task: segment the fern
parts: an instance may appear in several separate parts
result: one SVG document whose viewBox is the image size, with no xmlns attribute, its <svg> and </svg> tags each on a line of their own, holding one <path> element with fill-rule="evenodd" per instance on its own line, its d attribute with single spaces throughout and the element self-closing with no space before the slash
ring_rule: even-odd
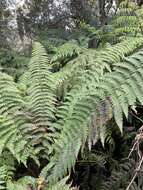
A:
<svg viewBox="0 0 143 190">
<path fill-rule="evenodd" d="M 59 189 L 59 190 L 76 190 L 75 188 L 71 188 L 71 186 L 66 184 L 67 181 L 68 179 L 67 177 L 58 182 L 57 184 L 50 186 L 44 190 L 56 190 Z M 78 190 L 78 189 L 77 190 Z"/>
<path fill-rule="evenodd" d="M 112 65 L 119 62 L 124 60 L 126 56 L 130 55 L 131 54 L 135 51 L 142 46 L 143 43 L 142 38 L 128 38 L 113 46 L 110 46 L 99 51 L 93 50 L 86 50 L 85 49 L 84 54 L 80 54 L 78 57 L 68 62 L 64 67 L 60 69 L 60 71 L 54 73 L 53 75 L 56 87 L 58 88 L 58 93 L 60 94 L 64 93 L 64 95 L 66 94 L 68 86 L 70 88 L 79 81 L 82 80 L 81 77 L 85 72 L 90 72 L 85 70 L 93 70 L 93 74 L 91 71 L 90 74 L 91 76 L 96 74 L 98 81 L 99 76 L 108 70 L 110 72 L 112 69 Z"/>
<path fill-rule="evenodd" d="M 13 175 L 12 169 L 7 166 L 4 165 L 0 167 L 0 190 L 6 189 L 6 181 L 11 180 L 11 176 Z"/>
<path fill-rule="evenodd" d="M 17 182 L 13 182 L 10 180 L 8 180 L 6 184 L 6 189 L 9 190 L 25 190 L 29 188 L 31 189 L 32 188 L 36 188 L 36 179 L 29 176 L 24 176 L 26 177 L 20 178 Z"/>
<path fill-rule="evenodd" d="M 0 164 L 1 162 L 0 167 L 0 189 L 5 189 L 6 187 L 6 185 L 7 181 L 12 179 L 14 175 L 15 169 L 15 161 L 14 157 L 9 153 L 11 152 L 5 151 L 1 154 L 0 160 Z"/>
<path fill-rule="evenodd" d="M 19 179 L 17 182 L 13 183 L 9 180 L 7 182 L 7 190 L 25 190 L 29 188 L 31 188 L 29 189 L 34 188 L 48 190 L 58 190 L 56 189 L 63 190 L 76 190 L 75 188 L 71 188 L 71 187 L 72 186 L 67 184 L 68 177 L 66 177 L 60 181 L 53 185 L 49 185 L 45 183 L 46 184 L 41 184 L 41 181 L 40 183 L 38 178 L 37 180 L 34 178 L 29 176 L 25 176 L 25 177 Z"/>
<path fill-rule="evenodd" d="M 27 90 L 28 97 L 27 99 L 31 107 L 32 112 L 33 112 L 39 121 L 39 123 L 45 120 L 47 120 L 46 126 L 47 125 L 49 124 L 49 122 L 47 122 L 54 119 L 54 114 L 53 116 L 54 110 L 54 106 L 52 106 L 54 103 L 54 86 L 51 73 L 49 70 L 51 68 L 48 66 L 48 62 L 47 55 L 44 49 L 40 44 L 36 43 L 33 52 L 33 56 L 30 63 L 29 67 L 30 77 L 28 78 L 29 82 L 29 87 Z M 47 102 L 49 102 L 49 105 L 46 105 L 45 101 L 46 100 L 46 99 L 50 101 L 46 101 Z M 40 109 L 43 115 L 43 117 L 40 113 Z M 46 117 L 48 117 L 48 121 L 47 118 Z M 42 117 L 41 119 L 39 118 Z"/>
<path fill-rule="evenodd" d="M 21 161 L 26 164 L 26 161 L 30 154 L 33 155 L 33 150 L 31 146 L 28 143 L 27 139 L 24 136 L 23 138 L 19 128 L 18 127 L 17 123 L 15 123 L 17 119 L 17 115 L 16 112 L 18 112 L 21 108 L 24 103 L 22 99 L 21 94 L 14 82 L 12 78 L 6 74 L 1 73 L 0 76 L 1 79 L 0 84 L 1 89 L 0 96 L 1 97 L 0 104 L 0 121 L 1 125 L 0 128 L 0 132 L 1 140 L 0 138 L 1 143 L 0 150 L 1 154 L 4 149 L 8 148 L 18 160 L 19 161 Z M 22 150 L 24 149 L 25 151 Z"/>
<path fill-rule="evenodd" d="M 86 28 L 90 28 L 88 32 L 90 35 L 91 40 L 98 39 L 101 41 L 101 46 L 105 44 L 107 43 L 105 42 L 109 42 L 113 44 L 114 44 L 118 42 L 122 36 L 133 37 L 138 36 L 142 36 L 142 7 L 138 7 L 136 4 L 131 1 L 123 1 L 117 10 L 116 14 L 112 16 L 107 25 L 100 27 L 100 29 L 96 30 L 96 29 L 92 27 L 88 27 Z"/>
<path fill-rule="evenodd" d="M 92 117 L 94 113 L 98 113 L 96 123 L 94 124 L 96 128 L 101 127 L 107 122 L 113 116 L 121 132 L 123 131 L 122 127 L 123 121 L 123 112 L 127 117 L 128 113 L 128 106 L 135 104 L 137 98 L 142 104 L 142 87 L 141 85 L 143 80 L 142 75 L 142 62 L 143 58 L 142 49 L 136 53 L 125 59 L 124 63 L 113 64 L 113 71 L 105 73 L 99 77 L 99 80 L 96 80 L 96 76 L 92 75 L 88 81 L 88 72 L 85 76 L 86 82 L 84 80 L 80 82 L 80 84 L 75 85 L 66 97 L 65 101 L 58 111 L 58 117 L 61 119 L 57 122 L 56 127 L 61 130 L 61 132 L 55 141 L 53 148 L 55 152 L 54 156 L 51 158 L 50 163 L 51 174 L 48 178 L 51 182 L 52 180 L 56 181 L 67 173 L 74 166 L 79 151 L 82 145 L 83 145 L 87 138 L 89 127 L 87 126 L 92 126 Z M 40 175 L 46 175 L 46 171 L 50 169 L 46 167 Z M 98 122 L 98 117 L 102 122 Z M 96 143 L 95 136 L 93 139 Z M 90 77 L 91 75 L 89 71 Z"/>
<path fill-rule="evenodd" d="M 128 181 L 131 179 L 132 175 L 132 174 L 134 171 L 134 167 L 135 163 L 134 160 L 128 160 L 130 161 L 125 161 L 119 165 L 119 169 L 117 171 L 116 169 L 112 171 L 112 173 L 110 177 L 107 181 L 103 183 L 100 189 L 102 190 L 109 189 L 113 190 L 118 189 L 125 189 L 127 186 Z M 138 190 L 138 187 L 136 183 L 134 182 L 131 187 L 131 189 L 136 190 Z"/>
<path fill-rule="evenodd" d="M 27 96 L 25 98 L 26 103 L 24 111 L 26 113 L 29 115 L 27 119 L 30 120 L 29 123 L 27 130 L 32 132 L 29 134 L 34 137 L 33 139 L 33 143 L 37 146 L 37 150 L 43 150 L 47 152 L 50 145 L 49 143 L 52 139 L 51 133 L 53 129 L 50 129 L 51 124 L 55 119 L 54 113 L 55 111 L 55 97 L 54 92 L 55 90 L 53 78 L 51 73 L 50 70 L 49 62 L 45 50 L 39 43 L 35 43 L 33 51 L 33 55 L 31 61 L 29 65 L 28 74 L 26 79 L 23 84 L 23 85 L 27 85 L 26 92 Z"/>
<path fill-rule="evenodd" d="M 64 45 L 58 47 L 56 54 L 53 56 L 51 61 L 52 63 L 55 62 L 59 61 L 60 62 L 65 62 L 71 59 L 72 57 L 76 57 L 77 55 L 81 53 L 81 48 L 77 45 L 71 42 L 71 43 L 70 42 L 63 44 Z"/>
<path fill-rule="evenodd" d="M 41 160 L 40 174 L 39 178 L 26 177 L 15 182 L 12 178 L 14 165 L 12 166 L 3 160 L 0 166 L 1 173 L 0 177 L 2 188 L 23 190 L 30 188 L 50 190 L 63 189 L 67 190 L 72 188 L 67 183 L 67 178 L 63 179 L 75 166 L 79 154 L 87 143 L 89 150 L 100 140 L 103 146 L 108 142 L 115 146 L 112 136 L 112 129 L 107 128 L 111 120 L 116 123 L 121 134 L 123 133 L 123 119 L 128 117 L 128 112 L 129 106 L 136 105 L 137 101 L 143 104 L 142 90 L 143 76 L 143 56 L 142 19 L 142 8 L 140 9 L 136 6 L 127 2 L 122 2 L 117 13 L 109 24 L 98 30 L 94 30 L 94 28 L 90 28 L 91 38 L 96 34 L 103 43 L 97 50 L 80 47 L 72 42 L 65 43 L 54 49 L 55 54 L 50 60 L 45 49 L 39 42 L 34 42 L 31 60 L 25 72 L 19 79 L 18 83 L 15 83 L 13 78 L 4 73 L 0 72 L 0 159 L 6 150 L 15 162 L 21 163 L 27 166 L 27 161 L 30 157 L 35 160 L 38 165 Z M 131 169 L 130 163 L 126 166 L 121 165 L 119 173 L 113 172 L 110 178 L 102 188 L 114 189 L 118 186 L 120 188 L 124 188 L 124 183 L 121 176 L 127 174 L 127 170 Z M 90 159 L 100 158 L 95 162 L 103 162 L 105 158 L 91 154 Z M 104 45 L 104 39 L 110 43 Z M 136 189 L 136 184 L 134 183 L 132 188 Z M 58 68 L 55 71 L 57 64 Z M 112 29 L 113 32 L 109 34 Z"/>
<path fill-rule="evenodd" d="M 52 140 L 52 127 L 50 130 L 51 122 L 55 121 L 54 111 L 55 107 L 54 88 L 54 83 L 52 80 L 51 72 L 49 70 L 48 60 L 44 49 L 39 43 L 35 44 L 36 48 L 33 53 L 34 54 L 29 66 L 28 72 L 30 73 L 25 82 L 27 83 L 21 83 L 18 87 L 14 82 L 12 78 L 6 74 L 0 73 L 1 80 L 0 83 L 1 90 L 0 95 L 1 98 L 0 103 L 0 121 L 1 125 L 0 130 L 0 137 L 1 144 L 0 148 L 1 152 L 6 149 L 9 149 L 11 152 L 19 162 L 22 162 L 26 165 L 27 158 L 31 157 L 36 160 L 38 159 L 34 156 L 35 152 L 44 151 L 48 154 L 49 147 Z M 24 86 L 27 85 L 23 92 L 22 85 Z M 36 146 L 36 150 L 31 146 Z M 38 54 L 41 53 L 41 56 Z"/>
<path fill-rule="evenodd" d="M 43 169 L 41 176 L 47 177 L 50 182 L 57 181 L 63 177 L 67 172 L 69 173 L 74 166 L 79 152 L 82 146 L 84 146 L 85 142 L 89 139 L 89 149 L 100 137 L 104 145 L 103 127 L 113 116 L 121 131 L 122 132 L 123 112 L 127 118 L 128 112 L 128 106 L 134 104 L 137 99 L 142 102 L 142 91 L 141 86 L 142 80 L 142 64 L 143 54 L 141 50 L 128 57 L 124 57 L 135 51 L 142 46 L 142 38 L 137 39 L 131 44 L 129 39 L 119 44 L 112 47 L 108 47 L 104 50 L 97 52 L 95 56 L 90 57 L 92 51 L 87 52 L 87 54 L 79 55 L 75 60 L 81 59 L 82 60 L 81 64 L 85 64 L 79 72 L 83 72 L 76 83 L 74 83 L 71 90 L 65 95 L 63 104 L 58 109 L 56 116 L 58 120 L 55 124 L 55 92 L 57 84 L 54 82 L 46 52 L 42 46 L 38 43 L 35 44 L 32 58 L 27 72 L 28 74 L 24 81 L 17 88 L 11 78 L 9 78 L 10 88 L 14 94 L 14 106 L 12 103 L 11 109 L 4 106 L 6 110 L 2 111 L 1 123 L 3 139 L 1 139 L 3 143 L 2 149 L 7 148 L 13 153 L 18 161 L 22 161 L 27 160 L 28 157 L 33 157 L 31 151 L 32 153 L 31 145 L 34 146 L 35 151 L 47 159 L 52 150 L 54 153 L 50 160 L 50 164 Z M 14 127 L 7 128 L 3 133 L 3 125 L 9 125 Z M 5 133 L 10 135 L 11 139 L 7 138 L 10 136 L 3 138 Z M 28 153 L 24 153 L 24 159 L 21 153 L 23 149 Z M 28 86 L 22 91 L 22 84 Z M 7 87 L 7 82 L 5 84 L 3 93 Z M 108 54 L 109 58 L 109 62 L 105 59 Z M 51 174 L 47 176 L 47 170 Z M 9 101 L 6 105 L 10 106 Z M 78 61 L 74 63 L 78 65 Z M 3 73 L 2 77 L 6 77 Z M 16 145 L 19 149 L 15 149 Z M 26 136 L 24 139 L 22 135 Z M 5 98 L 6 94 L 2 97 Z M 24 147 L 27 146 L 28 150 Z"/>
</svg>

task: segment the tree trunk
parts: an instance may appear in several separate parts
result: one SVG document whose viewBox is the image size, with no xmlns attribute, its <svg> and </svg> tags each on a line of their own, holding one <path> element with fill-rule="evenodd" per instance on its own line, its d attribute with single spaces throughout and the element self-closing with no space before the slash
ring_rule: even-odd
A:
<svg viewBox="0 0 143 190">
<path fill-rule="evenodd" d="M 99 12 L 100 17 L 99 20 L 100 18 L 100 23 L 101 25 L 105 25 L 106 23 L 106 19 L 107 19 L 106 15 L 105 6 L 106 2 L 105 4 L 105 0 L 98 0 Z"/>
<path fill-rule="evenodd" d="M 140 7 L 143 3 L 143 0 L 137 0 L 137 3 Z"/>
</svg>

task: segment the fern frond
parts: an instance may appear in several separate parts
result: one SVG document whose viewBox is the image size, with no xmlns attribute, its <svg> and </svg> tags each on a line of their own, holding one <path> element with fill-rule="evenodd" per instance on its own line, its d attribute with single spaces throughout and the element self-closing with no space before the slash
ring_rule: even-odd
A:
<svg viewBox="0 0 143 190">
<path fill-rule="evenodd" d="M 6 74 L 0 73 L 0 90 L 1 88 L 0 95 L 0 114 L 7 116 L 7 115 L 11 115 L 20 108 L 23 103 L 23 100 L 22 100 L 20 92 L 16 86 L 16 85 L 13 80 L 10 76 Z"/>
<path fill-rule="evenodd" d="M 71 60 L 70 59 L 75 57 L 81 53 L 82 51 L 80 47 L 76 44 L 74 43 L 70 43 L 68 42 L 64 44 L 63 45 L 58 47 L 56 54 L 52 57 L 51 63 L 58 62 L 56 61 L 60 62 L 64 62 L 68 60 L 67 59 Z"/>
<path fill-rule="evenodd" d="M 128 17 L 123 15 L 123 16 L 118 17 L 117 15 L 117 19 L 113 22 L 116 22 L 113 24 L 116 24 L 116 27 L 119 26 L 117 27 L 121 26 L 126 25 L 124 24 L 129 25 L 135 26 L 134 25 L 138 22 L 138 18 L 136 16 L 132 16 Z"/>
<path fill-rule="evenodd" d="M 35 45 L 33 51 L 33 55 L 30 63 L 29 66 L 30 77 L 28 78 L 29 82 L 29 87 L 27 91 L 28 97 L 27 96 L 27 100 L 29 103 L 29 108 L 32 112 L 34 114 L 35 122 L 37 121 L 37 125 L 41 123 L 42 125 L 45 121 L 46 125 L 50 125 L 50 120 L 51 122 L 54 118 L 54 114 L 53 114 L 55 109 L 54 106 L 55 101 L 54 94 L 54 84 L 48 63 L 49 63 L 45 49 L 39 43 L 35 43 Z"/>
<path fill-rule="evenodd" d="M 60 69 L 60 71 L 53 74 L 54 79 L 55 81 L 55 85 L 58 90 L 58 92 L 65 92 L 67 87 L 70 86 L 70 87 L 77 83 L 79 82 L 77 81 L 84 80 L 82 79 L 84 78 L 80 79 L 82 75 L 85 75 L 86 70 L 90 73 L 88 77 L 96 74 L 96 80 L 99 80 L 99 78 L 104 72 L 108 70 L 110 72 L 111 72 L 113 65 L 120 62 L 124 60 L 126 56 L 128 56 L 141 47 L 143 43 L 143 39 L 141 38 L 128 38 L 113 46 L 110 46 L 99 51 L 93 50 L 87 50 L 83 53 L 85 54 L 80 54 L 77 58 L 73 60 L 68 62 L 64 67 Z M 93 71 L 91 73 L 89 69 Z"/>
<path fill-rule="evenodd" d="M 6 189 L 6 185 L 7 181 L 12 179 L 13 173 L 13 168 L 10 167 L 6 165 L 4 165 L 0 167 L 0 190 L 2 190 Z"/>
<path fill-rule="evenodd" d="M 36 179 L 32 177 L 28 176 L 27 176 L 20 178 L 17 182 L 11 181 L 13 180 L 8 180 L 6 184 L 6 189 L 9 190 L 24 190 L 34 188 L 36 188 Z"/>
<path fill-rule="evenodd" d="M 37 42 L 34 44 L 32 56 L 31 60 L 29 64 L 29 68 L 27 72 L 28 74 L 26 78 L 27 84 L 26 95 L 25 100 L 26 102 L 24 112 L 20 115 L 25 115 L 29 123 L 27 127 L 27 131 L 31 131 L 30 135 L 34 137 L 33 139 L 33 143 L 37 146 L 37 151 L 39 148 L 39 151 L 44 149 L 47 152 L 49 148 L 49 144 L 52 139 L 52 135 L 51 133 L 53 129 L 50 128 L 51 124 L 55 119 L 55 114 L 54 116 L 56 100 L 55 99 L 55 86 L 51 71 L 50 72 L 50 67 L 49 62 L 46 51 L 42 45 Z M 26 127 L 24 124 L 23 128 L 24 130 L 24 126 Z M 41 154 L 43 157 L 44 155 Z"/>
<path fill-rule="evenodd" d="M 134 168 L 135 164 L 134 160 L 129 160 L 120 164 L 119 169 L 118 171 L 114 170 L 113 170 L 111 175 L 109 179 L 105 182 L 102 185 L 101 190 L 109 189 L 114 190 L 114 189 L 118 189 L 123 188 L 124 190 L 127 186 L 128 181 L 131 179 L 132 175 L 133 171 L 134 173 Z M 135 188 L 137 187 L 136 183 L 133 183 L 131 189 L 135 190 L 139 188 Z"/>
<path fill-rule="evenodd" d="M 128 106 L 134 105 L 137 99 L 142 103 L 143 101 L 142 95 L 143 91 L 142 89 L 143 73 L 143 67 L 142 63 L 143 59 L 143 54 L 141 49 L 139 52 L 135 53 L 129 57 L 123 62 L 113 65 L 113 72 L 107 72 L 100 77 L 99 80 L 95 80 L 93 75 L 88 78 L 85 74 L 86 82 L 84 80 L 79 84 L 75 85 L 71 91 L 66 96 L 63 104 L 58 111 L 58 118 L 61 119 L 57 122 L 56 127 L 61 130 L 61 132 L 55 141 L 53 148 L 55 152 L 54 156 L 51 158 L 50 163 L 52 165 L 52 169 L 51 174 L 47 179 L 56 181 L 64 176 L 74 166 L 79 150 L 80 152 L 81 145 L 83 145 L 83 139 L 87 139 L 89 128 L 88 126 L 92 124 L 92 118 L 94 113 L 98 112 L 97 118 L 95 124 L 96 129 L 103 126 L 109 120 L 114 116 L 114 118 L 121 132 L 123 131 L 122 125 L 123 123 L 123 112 L 127 117 Z M 96 142 L 94 138 L 91 140 Z"/>
<path fill-rule="evenodd" d="M 33 150 L 29 147 L 31 146 L 28 142 L 25 137 L 23 137 L 18 125 L 17 120 L 17 112 L 23 108 L 24 102 L 22 98 L 20 90 L 17 87 L 13 80 L 9 75 L 2 73 L 0 73 L 0 89 L 1 87 L 0 96 L 0 124 L 1 122 L 0 130 L 0 134 L 1 138 L 0 139 L 1 143 L 0 150 L 0 154 L 6 148 L 8 148 L 15 157 L 20 163 L 20 161 L 26 164 L 26 161 L 30 154 L 30 151 L 32 156 L 33 152 Z"/>
<path fill-rule="evenodd" d="M 8 149 L 19 162 L 23 162 L 26 166 L 26 162 L 28 158 L 29 156 L 30 158 L 30 153 L 32 158 L 33 153 L 34 153 L 32 148 L 25 139 L 20 132 L 16 125 L 14 120 L 12 118 L 8 117 L 0 116 L 0 152 L 1 154 L 4 149 Z"/>
<path fill-rule="evenodd" d="M 42 185 L 40 184 L 38 184 L 38 179 L 28 176 L 26 176 L 21 178 L 16 182 L 9 180 L 11 179 L 7 180 L 6 185 L 6 189 L 9 190 L 24 190 L 33 188 L 36 189 L 41 189 L 41 188 L 45 190 L 58 190 L 56 189 L 61 190 L 77 190 L 74 188 L 72 188 L 70 184 L 67 184 L 67 179 L 68 181 L 69 177 L 66 177 L 64 178 L 60 181 L 55 184 L 46 184 L 46 183 Z"/>
<path fill-rule="evenodd" d="M 67 184 L 68 177 L 66 177 L 57 183 L 53 185 L 49 185 L 47 189 L 46 187 L 45 190 L 58 190 L 56 189 L 61 190 L 77 190 L 75 188 L 71 188 L 71 187 L 72 186 Z"/>
</svg>

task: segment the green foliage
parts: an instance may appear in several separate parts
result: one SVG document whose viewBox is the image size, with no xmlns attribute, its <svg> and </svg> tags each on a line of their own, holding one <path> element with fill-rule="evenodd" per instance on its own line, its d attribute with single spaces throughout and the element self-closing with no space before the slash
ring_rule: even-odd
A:
<svg viewBox="0 0 143 190">
<path fill-rule="evenodd" d="M 63 63 L 69 61 L 72 57 L 76 57 L 79 53 L 80 55 L 81 49 L 78 45 L 77 45 L 73 43 L 66 43 L 62 45 L 63 46 L 58 47 L 56 54 L 53 56 L 51 62 L 54 63 L 52 62 L 56 62 L 58 61 Z"/>
<path fill-rule="evenodd" d="M 36 180 L 36 179 L 29 176 L 21 178 L 17 181 L 18 182 L 13 183 L 9 180 L 7 184 L 7 190 L 27 190 L 29 187 L 29 189 L 34 188 L 36 188 L 36 183 L 38 186 L 39 189 L 43 189 L 44 186 L 42 184 L 38 184 L 40 182 L 37 182 L 41 179 L 37 180 L 39 179 Z M 66 184 L 66 183 L 68 179 L 68 177 L 67 177 L 63 179 L 56 184 L 52 185 L 48 185 L 48 183 L 44 189 L 45 190 L 75 190 L 69 187 L 71 186 Z"/>
<path fill-rule="evenodd" d="M 137 98 L 142 104 L 142 89 L 141 85 L 143 80 L 141 72 L 142 72 L 142 50 L 141 50 L 126 58 L 124 58 L 124 62 L 113 63 L 110 72 L 105 72 L 104 74 L 99 70 L 100 72 L 97 79 L 97 75 L 90 75 L 95 70 L 91 67 L 85 74 L 83 71 L 83 78 L 79 79 L 79 81 L 66 96 L 63 103 L 59 108 L 57 115 L 59 119 L 57 123 L 58 128 L 62 129 L 60 134 L 58 138 L 53 146 L 55 150 L 55 155 L 51 158 L 50 165 L 52 172 L 48 179 L 51 180 L 56 180 L 64 175 L 74 165 L 79 151 L 81 147 L 85 142 L 88 136 L 88 131 L 91 126 L 92 128 L 92 132 L 90 131 L 91 135 L 90 144 L 97 142 L 98 135 L 96 131 L 93 136 L 95 130 L 97 131 L 101 128 L 100 132 L 102 132 L 102 128 L 111 118 L 113 116 L 121 132 L 122 132 L 123 115 L 124 113 L 127 118 L 128 114 L 128 106 L 135 104 Z M 111 54 L 112 60 L 119 60 L 116 54 Z M 45 168 L 42 173 L 44 176 L 46 168 Z M 108 57 L 110 58 L 110 53 L 108 53 Z M 104 138 L 102 141 L 104 142 Z"/>
<path fill-rule="evenodd" d="M 17 53 L 13 52 L 9 49 L 4 49 L 4 48 L 2 49 L 1 47 L 0 52 L 0 67 L 1 71 L 2 71 L 14 77 L 15 80 L 17 80 L 24 72 L 27 68 L 29 60 L 29 57 L 21 56 L 23 55 L 18 55 Z"/>
<path fill-rule="evenodd" d="M 83 25 L 84 30 L 90 35 L 85 39 L 97 37 L 102 41 L 98 48 L 94 49 L 85 47 L 81 42 L 79 36 L 76 38 L 71 35 L 67 37 L 60 43 L 55 41 L 56 45 L 50 43 L 46 41 L 43 45 L 38 42 L 34 42 L 31 58 L 29 64 L 27 64 L 27 58 L 21 57 L 17 57 L 11 67 L 15 69 L 16 76 L 8 71 L 7 61 L 1 60 L 2 69 L 0 73 L 0 180 L 0 189 L 15 190 L 24 190 L 34 188 L 40 190 L 67 190 L 72 189 L 67 181 L 71 177 L 63 178 L 68 174 L 70 175 L 75 167 L 78 159 L 81 158 L 79 162 L 93 162 L 92 166 L 96 165 L 98 169 L 102 167 L 113 167 L 111 163 L 116 162 L 114 152 L 118 143 L 116 138 L 123 138 L 124 128 L 124 121 L 128 119 L 129 111 L 129 106 L 134 106 L 138 103 L 143 104 L 143 90 L 142 86 L 143 80 L 143 42 L 141 18 L 142 18 L 142 8 L 139 8 L 133 4 L 122 2 L 117 12 L 105 27 L 104 26 L 97 30 L 89 26 Z M 103 174 L 106 183 L 99 184 L 100 189 L 124 189 L 131 178 L 133 169 L 132 162 L 120 164 L 118 168 L 109 169 L 109 174 Z M 19 169 L 23 168 L 27 171 L 21 176 L 17 175 Z M 132 189 L 137 189 L 134 181 Z M 93 149 L 97 149 L 96 153 L 91 152 Z M 44 40 L 39 36 L 40 41 Z M 126 181 L 123 177 L 126 176 Z"/>
<path fill-rule="evenodd" d="M 25 190 L 32 187 L 35 188 L 36 186 L 35 187 L 36 182 L 35 178 L 29 177 L 31 176 L 25 176 L 27 177 L 20 178 L 17 182 L 13 183 L 11 182 L 13 181 L 8 180 L 6 189 L 9 190 Z"/>
<path fill-rule="evenodd" d="M 96 29 L 96 28 L 90 26 L 82 23 L 81 25 L 81 29 L 85 31 L 86 35 L 88 35 L 91 40 L 93 41 L 96 39 L 100 40 L 103 47 L 107 42 L 114 44 L 117 43 L 120 39 L 122 37 L 128 36 L 133 37 L 138 36 L 142 36 L 142 32 L 143 26 L 142 19 L 143 13 L 142 15 L 143 9 L 143 7 L 138 7 L 136 3 L 134 3 L 131 1 L 126 0 L 122 2 L 121 2 L 119 7 L 117 10 L 116 14 L 115 14 L 110 18 L 108 20 L 108 24 Z"/>
<path fill-rule="evenodd" d="M 70 185 L 67 185 L 66 183 L 68 179 L 67 177 L 63 179 L 56 184 L 55 184 L 51 186 L 48 186 L 48 188 L 45 189 L 45 190 L 56 190 L 59 189 L 59 190 L 72 190 L 72 189 L 74 190 L 73 188 L 70 188 Z M 76 189 L 75 190 L 76 190 Z"/>
<path fill-rule="evenodd" d="M 129 161 L 124 161 L 124 162 L 120 164 L 118 170 L 113 170 L 110 177 L 107 181 L 102 184 L 101 190 L 110 189 L 110 190 L 121 189 L 125 189 L 127 187 L 128 183 L 128 182 L 131 178 L 135 168 L 134 169 L 135 164 L 134 160 L 127 160 Z M 134 182 L 131 187 L 131 189 L 136 190 L 138 189 L 137 184 Z"/>
<path fill-rule="evenodd" d="M 50 68 L 49 62 L 45 50 L 39 43 L 35 43 L 31 61 L 29 64 L 29 71 L 28 69 L 29 74 L 27 80 L 27 82 L 28 86 L 26 94 L 29 95 L 25 97 L 26 105 L 25 111 L 30 114 L 29 115 L 30 119 L 33 126 L 33 130 L 31 131 L 31 135 L 35 137 L 34 142 L 37 147 L 37 150 L 41 151 L 44 147 L 44 151 L 46 151 L 48 155 L 48 150 L 50 147 L 49 141 L 52 141 L 52 135 L 51 133 L 53 129 L 49 127 L 51 127 L 51 123 L 54 122 L 55 118 L 54 114 L 55 110 L 55 102 L 56 104 L 54 90 L 55 92 L 55 86 Z M 43 155 L 41 154 L 41 156 L 45 156 Z M 42 143 L 42 148 L 41 146 Z"/>
</svg>

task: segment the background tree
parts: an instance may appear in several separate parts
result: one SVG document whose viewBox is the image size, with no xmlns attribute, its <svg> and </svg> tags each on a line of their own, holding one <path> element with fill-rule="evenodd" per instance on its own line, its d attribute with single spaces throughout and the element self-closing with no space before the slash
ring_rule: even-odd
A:
<svg viewBox="0 0 143 190">
<path fill-rule="evenodd" d="M 7 47 L 8 43 L 7 45 L 8 29 L 8 25 L 9 11 L 6 10 L 7 6 L 6 2 L 7 1 L 3 0 L 0 2 L 0 38 L 1 44 L 0 42 L 0 47 L 4 48 Z"/>
</svg>

